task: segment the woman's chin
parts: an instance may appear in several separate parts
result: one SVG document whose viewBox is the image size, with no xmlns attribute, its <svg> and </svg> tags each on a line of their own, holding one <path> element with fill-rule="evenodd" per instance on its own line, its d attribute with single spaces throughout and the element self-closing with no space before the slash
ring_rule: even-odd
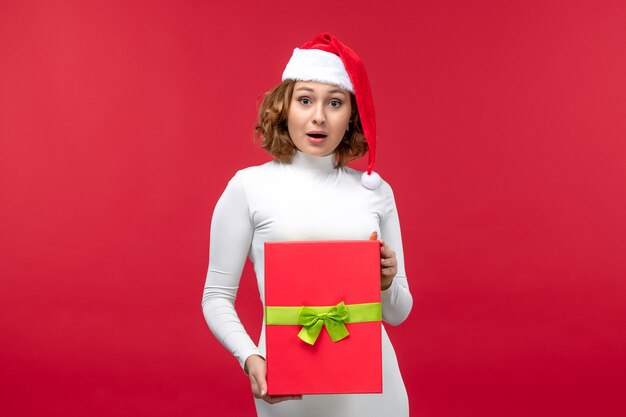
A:
<svg viewBox="0 0 626 417">
<path fill-rule="evenodd" d="M 301 152 L 305 154 L 310 156 L 314 156 L 318 157 L 327 156 L 333 153 L 336 147 L 334 148 L 327 142 L 319 144 L 315 144 L 306 142 L 300 146 L 296 146 Z"/>
</svg>

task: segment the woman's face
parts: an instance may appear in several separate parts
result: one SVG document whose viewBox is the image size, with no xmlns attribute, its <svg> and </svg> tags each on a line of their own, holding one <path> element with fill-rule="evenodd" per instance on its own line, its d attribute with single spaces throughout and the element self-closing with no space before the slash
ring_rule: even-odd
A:
<svg viewBox="0 0 626 417">
<path fill-rule="evenodd" d="M 288 128 L 289 134 L 295 146 L 302 152 L 312 156 L 325 156 L 333 153 L 343 138 L 349 125 L 351 113 L 351 101 L 349 92 L 333 85 L 308 81 L 296 81 L 288 113 Z"/>
</svg>

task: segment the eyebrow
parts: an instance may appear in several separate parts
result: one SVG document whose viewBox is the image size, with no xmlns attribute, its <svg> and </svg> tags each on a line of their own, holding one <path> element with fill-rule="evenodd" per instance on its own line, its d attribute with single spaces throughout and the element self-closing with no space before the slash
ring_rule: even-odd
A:
<svg viewBox="0 0 626 417">
<path fill-rule="evenodd" d="M 297 91 L 304 91 L 315 92 L 314 90 L 308 87 L 301 87 L 296 90 Z M 327 92 L 331 94 L 334 93 L 340 93 L 345 95 L 345 92 L 339 89 L 332 89 L 334 90 L 330 90 Z"/>
</svg>

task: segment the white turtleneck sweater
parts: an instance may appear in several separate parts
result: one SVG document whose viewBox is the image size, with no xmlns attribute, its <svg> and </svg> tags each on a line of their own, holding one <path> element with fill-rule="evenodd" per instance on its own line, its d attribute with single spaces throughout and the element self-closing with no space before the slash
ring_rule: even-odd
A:
<svg viewBox="0 0 626 417">
<path fill-rule="evenodd" d="M 202 303 L 203 312 L 208 325 L 215 336 L 237 359 L 243 368 L 248 356 L 255 354 L 265 357 L 265 336 L 263 328 L 258 346 L 252 341 L 239 320 L 234 305 L 243 266 L 248 255 L 253 262 L 262 303 L 264 291 L 264 242 L 268 241 L 368 239 L 374 230 L 395 251 L 398 263 L 397 274 L 389 288 L 381 292 L 383 322 L 397 326 L 407 317 L 412 306 L 412 299 L 405 274 L 403 251 L 398 216 L 391 187 L 384 181 L 378 189 L 370 190 L 360 184 L 361 173 L 350 168 L 335 168 L 334 156 L 316 157 L 297 152 L 291 164 L 286 164 L 275 161 L 238 171 L 230 181 L 215 208 L 211 224 L 209 263 Z M 406 395 L 393 349 L 383 326 L 383 394 L 331 395 L 305 396 L 303 400 L 289 401 L 271 406 L 256 399 L 257 410 L 261 416 L 278 416 L 296 413 L 303 416 L 318 415 L 304 410 L 324 410 L 324 416 L 375 415 L 377 409 L 387 415 L 404 415 L 404 409 L 408 410 Z M 329 259 L 320 262 L 333 262 Z"/>
</svg>

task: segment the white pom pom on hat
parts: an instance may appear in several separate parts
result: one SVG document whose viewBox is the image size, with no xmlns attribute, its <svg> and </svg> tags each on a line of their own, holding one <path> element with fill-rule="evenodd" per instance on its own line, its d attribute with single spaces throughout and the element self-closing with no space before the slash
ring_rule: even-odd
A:
<svg viewBox="0 0 626 417">
<path fill-rule="evenodd" d="M 371 90 L 364 64 L 355 52 L 335 38 L 332 34 L 326 32 L 318 35 L 312 40 L 295 49 L 283 73 L 282 80 L 316 81 L 334 85 L 352 92 L 355 96 L 365 139 L 368 145 L 368 171 L 362 174 L 361 182 L 367 189 L 376 189 L 382 182 L 381 178 L 377 173 L 372 171 L 375 162 L 376 144 L 376 126 L 375 113 Z"/>
<path fill-rule="evenodd" d="M 361 177 L 361 184 L 365 187 L 372 190 L 377 188 L 381 185 L 382 179 L 378 173 L 374 171 L 370 171 L 372 172 L 363 172 L 363 173 Z"/>
</svg>

